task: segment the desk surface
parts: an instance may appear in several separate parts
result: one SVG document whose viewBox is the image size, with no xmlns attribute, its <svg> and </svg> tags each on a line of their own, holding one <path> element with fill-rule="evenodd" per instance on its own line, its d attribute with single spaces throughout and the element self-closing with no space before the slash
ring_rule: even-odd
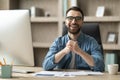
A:
<svg viewBox="0 0 120 80">
<path fill-rule="evenodd" d="M 99 75 L 95 76 L 97 75 L 93 76 L 94 75 L 90 76 L 82 76 L 68 77 L 53 77 L 55 76 L 49 77 L 38 77 L 32 76 L 32 73 L 27 74 L 23 73 L 14 73 L 13 72 L 12 77 L 13 78 L 5 79 L 0 78 L 0 80 L 67 80 L 65 79 L 72 80 L 120 80 L 120 73 L 117 74 L 119 75 L 110 75 L 107 73 L 103 74 L 105 75 L 101 75 L 97 76 Z M 24 70 L 29 70 L 33 71 L 38 72 L 42 71 L 43 69 L 39 67 L 21 67 L 15 66 L 12 68 Z"/>
</svg>

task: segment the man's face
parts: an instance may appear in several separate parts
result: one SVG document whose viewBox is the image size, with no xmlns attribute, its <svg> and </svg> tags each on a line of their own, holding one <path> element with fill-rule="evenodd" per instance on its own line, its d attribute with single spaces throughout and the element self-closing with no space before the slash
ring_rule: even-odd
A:
<svg viewBox="0 0 120 80">
<path fill-rule="evenodd" d="M 80 12 L 78 11 L 70 10 L 67 14 L 66 18 L 65 23 L 67 27 L 69 32 L 72 34 L 78 34 L 80 32 L 82 23 L 83 23 L 82 16 Z"/>
</svg>

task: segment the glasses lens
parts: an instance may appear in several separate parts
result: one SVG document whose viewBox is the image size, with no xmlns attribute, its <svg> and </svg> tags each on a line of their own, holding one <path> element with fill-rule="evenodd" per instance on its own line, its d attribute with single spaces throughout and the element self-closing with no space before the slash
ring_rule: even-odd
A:
<svg viewBox="0 0 120 80">
<path fill-rule="evenodd" d="M 75 18 L 71 16 L 70 16 L 65 18 L 67 18 L 67 19 L 71 21 Z"/>
<path fill-rule="evenodd" d="M 82 17 L 78 16 L 74 18 L 79 21 L 80 19 L 81 21 Z"/>
</svg>

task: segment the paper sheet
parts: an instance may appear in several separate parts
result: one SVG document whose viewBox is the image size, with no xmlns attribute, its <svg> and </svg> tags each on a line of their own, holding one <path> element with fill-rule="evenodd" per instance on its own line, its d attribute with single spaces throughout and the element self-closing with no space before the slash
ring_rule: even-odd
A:
<svg viewBox="0 0 120 80">
<path fill-rule="evenodd" d="M 66 76 L 71 77 L 82 75 L 101 75 L 105 74 L 101 72 L 97 72 L 87 71 L 74 71 L 70 72 L 60 71 L 42 71 L 40 72 L 34 73 L 33 76 L 39 76 L 37 77 L 44 76 L 53 76 L 62 77 Z"/>
</svg>

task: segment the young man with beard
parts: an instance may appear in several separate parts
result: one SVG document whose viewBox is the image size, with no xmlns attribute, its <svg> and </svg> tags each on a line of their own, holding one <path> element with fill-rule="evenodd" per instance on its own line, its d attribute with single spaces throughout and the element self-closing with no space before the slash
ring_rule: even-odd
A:
<svg viewBox="0 0 120 80">
<path fill-rule="evenodd" d="M 84 19 L 84 15 L 82 11 L 79 7 L 72 7 L 67 10 L 66 15 L 65 25 L 67 26 L 68 30 L 68 34 L 65 35 L 57 38 L 53 43 L 48 52 L 44 60 L 43 65 L 43 69 L 46 70 L 63 69 L 76 69 L 87 70 L 102 71 L 100 72 L 104 71 L 104 62 L 101 49 L 99 45 L 95 39 L 94 38 L 87 35 L 83 33 L 82 34 L 81 27 L 82 26 Z"/>
</svg>

